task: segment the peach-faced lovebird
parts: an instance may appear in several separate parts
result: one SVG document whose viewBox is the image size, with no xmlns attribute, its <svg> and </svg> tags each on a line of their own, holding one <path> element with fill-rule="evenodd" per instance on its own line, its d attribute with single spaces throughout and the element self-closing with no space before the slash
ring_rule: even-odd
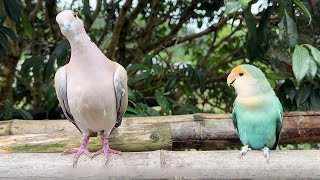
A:
<svg viewBox="0 0 320 180">
<path fill-rule="evenodd" d="M 265 158 L 269 161 L 269 149 L 275 150 L 276 148 L 283 122 L 283 111 L 281 103 L 261 70 L 252 65 L 243 64 L 234 68 L 228 76 L 227 81 L 228 85 L 235 88 L 237 96 L 234 102 L 233 113 L 233 123 L 239 134 L 240 139 L 243 145 L 242 149 L 240 153 L 240 157 L 244 156 L 248 150 L 263 150 Z"/>
<path fill-rule="evenodd" d="M 84 28 L 84 23 L 79 18 L 76 13 L 70 10 L 66 10 L 61 12 L 56 16 L 56 20 L 59 25 L 61 32 L 68 40 L 71 46 L 71 57 L 69 63 L 58 69 L 55 75 L 55 88 L 58 99 L 63 111 L 66 116 L 83 134 L 83 139 L 81 147 L 75 150 L 67 150 L 63 153 L 75 153 L 74 166 L 76 165 L 79 157 L 83 153 L 90 157 L 91 156 L 87 148 L 87 144 L 92 133 L 103 131 L 104 139 L 103 148 L 94 154 L 92 157 L 102 153 L 107 159 L 110 153 L 114 153 L 118 154 L 121 152 L 109 148 L 109 134 L 114 127 L 120 126 L 123 116 L 127 108 L 128 101 L 127 80 L 127 73 L 123 66 L 108 59 L 90 39 Z"/>
</svg>

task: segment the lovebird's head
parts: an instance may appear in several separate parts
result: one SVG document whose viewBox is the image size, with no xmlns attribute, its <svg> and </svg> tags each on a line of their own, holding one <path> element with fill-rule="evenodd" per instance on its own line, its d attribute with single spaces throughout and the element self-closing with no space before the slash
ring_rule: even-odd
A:
<svg viewBox="0 0 320 180">
<path fill-rule="evenodd" d="M 233 86 L 235 89 L 238 95 L 245 96 L 250 96 L 257 95 L 266 91 L 272 90 L 272 89 L 263 72 L 255 66 L 246 64 L 242 64 L 235 67 L 228 76 L 227 81 L 227 82 L 230 87 Z"/>
<path fill-rule="evenodd" d="M 60 28 L 61 33 L 68 39 L 73 37 L 79 34 L 85 33 L 84 24 L 82 20 L 78 17 L 77 13 L 71 10 L 65 10 L 61 12 L 56 16 L 56 21 L 58 24 Z"/>
</svg>

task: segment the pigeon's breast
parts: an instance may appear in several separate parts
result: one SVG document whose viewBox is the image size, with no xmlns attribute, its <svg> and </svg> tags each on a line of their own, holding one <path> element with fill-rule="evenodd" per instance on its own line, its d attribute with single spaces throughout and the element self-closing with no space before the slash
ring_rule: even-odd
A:
<svg viewBox="0 0 320 180">
<path fill-rule="evenodd" d="M 80 128 L 84 128 L 90 131 L 96 132 L 105 130 L 110 132 L 114 126 L 116 122 L 116 104 L 114 88 L 113 81 L 113 72 L 104 71 L 103 69 L 98 70 L 92 69 L 87 69 L 81 72 L 79 68 L 68 75 L 68 83 L 67 87 L 68 99 L 71 112 Z"/>
</svg>

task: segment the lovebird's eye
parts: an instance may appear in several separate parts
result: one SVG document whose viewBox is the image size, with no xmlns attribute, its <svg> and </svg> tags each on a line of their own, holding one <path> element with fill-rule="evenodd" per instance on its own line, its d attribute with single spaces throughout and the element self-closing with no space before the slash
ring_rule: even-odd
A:
<svg viewBox="0 0 320 180">
<path fill-rule="evenodd" d="M 245 75 L 243 73 L 239 73 L 240 77 L 241 76 Z"/>
</svg>

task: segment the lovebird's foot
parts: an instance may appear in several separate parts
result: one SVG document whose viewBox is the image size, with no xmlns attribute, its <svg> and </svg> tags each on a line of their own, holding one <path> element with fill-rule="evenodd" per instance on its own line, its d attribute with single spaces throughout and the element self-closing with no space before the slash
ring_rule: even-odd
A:
<svg viewBox="0 0 320 180">
<path fill-rule="evenodd" d="M 239 158 L 241 158 L 246 155 L 249 150 L 251 150 L 251 148 L 247 145 L 246 145 L 242 147 L 239 155 Z"/>
<path fill-rule="evenodd" d="M 266 158 L 266 162 L 269 163 L 270 158 L 269 153 L 270 155 L 269 150 L 269 148 L 265 146 L 262 150 L 263 150 L 264 156 Z"/>
<path fill-rule="evenodd" d="M 90 136 L 84 135 L 82 143 L 79 149 L 66 150 L 62 153 L 63 155 L 68 154 L 75 154 L 74 160 L 73 163 L 73 167 L 76 167 L 77 165 L 78 160 L 81 155 L 84 154 L 88 156 L 90 158 L 92 158 L 92 155 L 90 153 L 87 148 L 87 144 L 89 140 Z"/>
<path fill-rule="evenodd" d="M 109 153 L 117 154 L 121 155 L 121 151 L 114 150 L 110 148 L 109 143 L 109 139 L 108 135 L 104 135 L 104 140 L 102 149 L 98 151 L 93 154 L 92 158 L 102 153 L 104 154 L 106 160 L 106 164 L 109 157 Z"/>
</svg>

